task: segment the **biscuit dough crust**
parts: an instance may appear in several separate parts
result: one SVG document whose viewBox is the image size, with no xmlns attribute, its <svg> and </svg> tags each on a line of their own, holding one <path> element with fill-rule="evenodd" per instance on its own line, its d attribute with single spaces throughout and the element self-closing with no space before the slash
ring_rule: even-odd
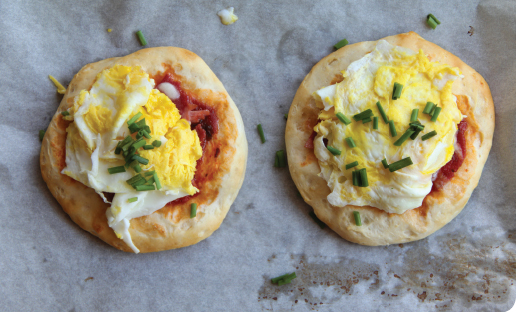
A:
<svg viewBox="0 0 516 312">
<path fill-rule="evenodd" d="M 40 164 L 42 175 L 51 192 L 71 219 L 82 228 L 117 248 L 129 252 L 133 252 L 122 240 L 117 238 L 113 230 L 107 224 L 106 211 L 108 206 L 94 190 L 60 172 L 65 166 L 65 155 L 66 129 L 70 122 L 62 119 L 61 112 L 73 105 L 73 99 L 82 89 L 90 89 L 99 73 L 103 70 L 118 64 L 129 66 L 139 66 L 153 78 L 158 79 L 168 72 L 181 82 L 181 87 L 206 105 L 215 109 L 219 122 L 219 130 L 212 140 L 207 142 L 203 155 L 203 163 L 197 170 L 202 176 L 199 195 L 183 203 L 169 204 L 150 215 L 131 219 L 130 233 L 134 243 L 142 253 L 172 249 L 192 245 L 208 237 L 219 227 L 236 197 L 244 179 L 247 156 L 247 143 L 242 119 L 236 106 L 221 83 L 205 62 L 191 51 L 174 47 L 160 47 L 140 50 L 124 57 L 112 58 L 86 65 L 76 74 L 67 89 L 62 101 L 47 130 L 42 143 L 40 158 Z M 198 204 L 197 217 L 190 219 L 190 205 L 193 201 Z"/>
<path fill-rule="evenodd" d="M 409 48 L 417 52 L 421 48 L 431 61 L 438 61 L 460 69 L 465 78 L 454 81 L 452 92 L 457 98 L 458 107 L 466 118 L 468 125 L 466 133 L 466 156 L 462 165 L 451 180 L 440 190 L 431 192 L 424 200 L 421 207 L 409 210 L 402 214 L 392 214 L 370 206 L 352 206 L 338 207 L 330 205 L 327 200 L 330 190 L 325 180 L 319 176 L 320 167 L 312 149 L 305 148 L 305 144 L 313 131 L 319 111 L 312 96 L 314 91 L 342 80 L 340 72 L 375 48 L 377 41 L 362 42 L 346 46 L 325 57 L 315 65 L 302 82 L 295 96 L 289 111 L 285 137 L 290 172 L 297 187 L 306 202 L 312 206 L 317 217 L 324 222 L 342 237 L 349 241 L 364 245 L 376 246 L 408 242 L 421 239 L 431 234 L 452 220 L 465 206 L 478 182 L 491 147 L 495 121 L 494 106 L 490 90 L 482 76 L 454 55 L 438 46 L 422 38 L 413 32 L 382 38 L 393 45 Z M 352 211 L 359 211 L 363 226 L 356 226 Z"/>
</svg>

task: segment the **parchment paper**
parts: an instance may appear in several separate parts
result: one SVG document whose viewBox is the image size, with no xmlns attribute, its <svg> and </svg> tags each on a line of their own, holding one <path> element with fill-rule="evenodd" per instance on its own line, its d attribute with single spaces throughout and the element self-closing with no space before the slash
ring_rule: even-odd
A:
<svg viewBox="0 0 516 312">
<path fill-rule="evenodd" d="M 515 142 L 516 98 L 516 2 L 512 1 L 252 1 L 0 1 L 0 128 L 1 132 L 0 177 L 0 310 L 9 311 L 339 311 L 508 311 L 516 300 L 516 228 L 515 224 L 516 146 Z M 463 212 L 441 230 L 426 239 L 413 243 L 383 247 L 366 247 L 346 242 L 328 229 L 321 230 L 307 214 L 312 209 L 300 199 L 287 169 L 273 169 L 274 151 L 284 148 L 284 118 L 300 82 L 316 62 L 332 51 L 335 43 L 346 37 L 352 43 L 379 38 L 411 30 L 457 55 L 483 75 L 491 87 L 496 109 L 496 125 L 493 146 L 478 187 Z M 46 128 L 61 99 L 46 75 L 50 74 L 66 85 L 83 65 L 106 58 L 126 55 L 141 48 L 134 33 L 142 29 L 150 47 L 175 46 L 186 48 L 200 55 L 219 77 L 239 108 L 244 120 L 249 146 L 248 168 L 242 189 L 220 229 L 204 241 L 187 248 L 156 253 L 135 255 L 118 251 L 82 230 L 70 220 L 49 192 L 40 175 L 38 130 Z M 216 12 L 232 5 L 240 20 L 229 26 L 222 25 Z M 270 283 L 270 278 L 293 271 L 299 276 L 290 284 L 279 287 Z M 443 23 L 434 30 L 425 25 L 425 16 L 432 12 Z M 263 124 L 268 142 L 261 144 L 256 129 L 258 123 Z"/>
</svg>

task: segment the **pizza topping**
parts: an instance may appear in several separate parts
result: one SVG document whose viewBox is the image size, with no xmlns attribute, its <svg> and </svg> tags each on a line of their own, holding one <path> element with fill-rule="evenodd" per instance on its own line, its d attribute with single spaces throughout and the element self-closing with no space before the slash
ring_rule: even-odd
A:
<svg viewBox="0 0 516 312">
<path fill-rule="evenodd" d="M 346 170 L 347 170 L 356 166 L 358 166 L 359 162 L 358 164 L 358 161 L 353 162 L 346 165 Z"/>
<path fill-rule="evenodd" d="M 378 125 L 379 119 L 379 118 L 375 116 L 374 118 L 373 116 L 373 128 L 374 130 L 378 130 L 379 124 Z"/>
<path fill-rule="evenodd" d="M 137 36 L 140 42 L 141 46 L 143 46 L 147 45 L 147 42 L 142 32 L 143 31 L 138 30 L 136 33 Z"/>
<path fill-rule="evenodd" d="M 342 39 L 342 40 L 338 42 L 338 43 L 334 45 L 334 48 L 338 50 L 339 49 L 345 46 L 349 43 L 347 39 Z"/>
<path fill-rule="evenodd" d="M 261 124 L 258 124 L 257 129 L 259 133 L 259 134 L 262 144 L 266 142 L 266 141 L 263 129 Z"/>
<path fill-rule="evenodd" d="M 285 152 L 282 150 L 280 150 L 276 152 L 275 159 L 274 167 L 281 168 L 286 167 L 287 165 L 287 161 Z"/>
<path fill-rule="evenodd" d="M 336 114 L 337 118 L 343 123 L 346 125 L 349 125 L 351 122 L 351 120 L 343 114 L 340 112 Z"/>
<path fill-rule="evenodd" d="M 341 155 L 341 151 L 331 146 L 327 146 L 327 149 L 334 155 Z"/>
<path fill-rule="evenodd" d="M 441 23 L 433 14 L 429 14 L 427 15 L 427 19 L 426 21 L 428 26 L 434 29 L 438 26 L 436 25 L 440 25 Z"/>
<path fill-rule="evenodd" d="M 362 224 L 360 214 L 358 211 L 353 211 L 353 213 L 355 221 L 356 226 L 361 226 Z"/>
<path fill-rule="evenodd" d="M 192 203 L 191 206 L 190 218 L 192 218 L 196 217 L 197 208 L 197 204 L 196 203 Z"/>
</svg>

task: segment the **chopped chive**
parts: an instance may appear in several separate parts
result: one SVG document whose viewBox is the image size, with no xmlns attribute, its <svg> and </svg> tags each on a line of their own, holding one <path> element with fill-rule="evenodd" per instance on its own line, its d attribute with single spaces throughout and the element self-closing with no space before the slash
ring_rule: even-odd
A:
<svg viewBox="0 0 516 312">
<path fill-rule="evenodd" d="M 396 171 L 403 168 L 413 164 L 413 163 L 410 157 L 406 157 L 406 158 L 390 164 L 389 167 L 389 171 L 392 172 Z"/>
<path fill-rule="evenodd" d="M 143 179 L 144 180 L 145 180 L 144 177 L 139 174 L 136 175 L 131 178 L 125 181 L 127 182 L 127 183 L 131 185 L 136 182 Z"/>
<path fill-rule="evenodd" d="M 129 129 L 131 134 L 139 131 L 140 129 L 136 123 L 133 123 L 129 125 L 128 128 Z"/>
<path fill-rule="evenodd" d="M 142 138 L 139 139 L 132 144 L 132 147 L 136 149 L 143 147 L 146 143 L 146 141 Z"/>
<path fill-rule="evenodd" d="M 435 106 L 435 104 L 431 102 L 427 102 L 427 103 L 423 111 L 424 114 L 430 114 L 432 110 Z"/>
<path fill-rule="evenodd" d="M 131 199 L 130 197 L 127 201 L 130 203 L 135 202 L 138 200 L 138 197 L 133 197 Z"/>
<path fill-rule="evenodd" d="M 401 96 L 402 88 L 403 90 L 403 85 L 400 84 L 396 82 L 394 84 L 393 90 L 392 99 L 395 100 L 399 99 Z"/>
<path fill-rule="evenodd" d="M 136 173 L 140 173 L 142 170 L 138 163 L 137 163 L 133 166 L 133 170 L 134 169 Z"/>
<path fill-rule="evenodd" d="M 374 118 L 373 116 L 373 128 L 374 130 L 378 130 L 378 128 L 379 118 L 375 116 Z"/>
<path fill-rule="evenodd" d="M 356 147 L 356 145 L 352 137 L 349 137 L 345 138 L 345 139 L 349 147 L 352 148 Z"/>
<path fill-rule="evenodd" d="M 147 45 L 147 42 L 142 32 L 143 31 L 138 30 L 136 33 L 137 36 L 140 42 L 141 46 L 143 46 Z"/>
<path fill-rule="evenodd" d="M 151 131 L 149 126 L 147 125 L 146 124 L 143 128 L 143 130 L 144 130 L 149 134 L 151 134 Z"/>
<path fill-rule="evenodd" d="M 286 120 L 288 119 L 288 113 L 284 114 L 285 121 Z"/>
<path fill-rule="evenodd" d="M 147 180 L 146 181 L 144 185 L 153 185 L 155 181 L 153 176 L 152 176 Z"/>
<path fill-rule="evenodd" d="M 143 133 L 143 136 L 145 136 L 145 138 L 150 139 L 152 138 L 148 131 L 144 129 L 140 131 L 144 132 Z"/>
<path fill-rule="evenodd" d="M 362 119 L 362 123 L 364 124 L 372 121 L 371 117 L 366 117 L 368 118 Z"/>
<path fill-rule="evenodd" d="M 426 21 L 427 25 L 433 29 L 436 29 L 437 25 L 437 24 L 434 19 L 429 16 L 428 16 Z"/>
<path fill-rule="evenodd" d="M 389 121 L 387 116 L 382 106 L 379 101 L 376 104 L 379 110 L 381 116 L 385 123 L 388 123 Z"/>
<path fill-rule="evenodd" d="M 157 190 L 160 190 L 161 188 L 161 184 L 159 180 L 158 176 L 156 172 L 154 172 L 153 175 L 154 181 L 156 185 Z"/>
<path fill-rule="evenodd" d="M 157 140 L 154 140 L 152 143 L 152 145 L 156 147 L 160 147 L 161 145 L 161 141 Z"/>
<path fill-rule="evenodd" d="M 282 167 L 286 167 L 286 155 L 284 151 L 282 150 L 280 150 L 276 152 L 276 154 L 278 161 L 278 166 L 276 167 L 284 168 Z"/>
<path fill-rule="evenodd" d="M 149 150 L 154 149 L 154 146 L 152 145 L 144 145 L 143 148 L 145 150 Z"/>
<path fill-rule="evenodd" d="M 338 43 L 334 45 L 334 48 L 337 50 L 345 46 L 349 43 L 347 39 L 342 39 L 342 40 L 338 42 Z"/>
<path fill-rule="evenodd" d="M 411 129 L 415 131 L 417 130 L 421 130 L 420 131 L 424 129 L 424 126 L 420 124 L 411 123 L 409 124 Z"/>
<path fill-rule="evenodd" d="M 325 225 L 324 221 L 323 223 L 320 219 L 319 220 L 313 211 L 312 210 L 309 214 L 312 219 L 318 224 L 321 229 L 324 229 L 326 225 Z"/>
<path fill-rule="evenodd" d="M 357 211 L 353 211 L 353 213 L 355 221 L 356 226 L 360 226 L 362 225 L 361 220 L 360 213 Z"/>
<path fill-rule="evenodd" d="M 40 141 L 42 141 L 46 132 L 46 130 L 39 130 L 39 137 Z"/>
<path fill-rule="evenodd" d="M 133 159 L 144 165 L 147 165 L 149 162 L 149 160 L 137 155 L 135 155 L 134 154 Z"/>
<path fill-rule="evenodd" d="M 388 169 L 389 167 L 389 166 L 387 162 L 386 158 L 385 157 L 382 161 L 382 163 L 385 169 Z"/>
<path fill-rule="evenodd" d="M 389 123 L 389 127 L 390 131 L 392 137 L 396 137 L 397 136 L 397 132 L 395 127 L 394 122 L 395 121 L 391 120 L 387 123 Z"/>
<path fill-rule="evenodd" d="M 124 152 L 129 150 L 130 148 L 134 142 L 135 141 L 131 138 L 128 143 L 125 144 L 121 147 Z"/>
<path fill-rule="evenodd" d="M 108 168 L 108 170 L 109 174 L 113 174 L 125 172 L 126 171 L 124 166 L 123 165 L 121 166 L 114 167 Z"/>
<path fill-rule="evenodd" d="M 134 166 L 137 162 L 131 159 L 132 160 L 127 161 L 124 166 L 126 169 L 130 167 L 134 167 Z"/>
<path fill-rule="evenodd" d="M 118 145 L 115 149 L 114 153 L 117 155 L 121 153 L 122 150 L 120 146 L 119 148 Z"/>
<path fill-rule="evenodd" d="M 142 129 L 146 126 L 146 122 L 144 117 L 143 119 L 140 120 L 136 122 L 136 123 L 140 129 Z"/>
<path fill-rule="evenodd" d="M 336 155 L 341 155 L 341 151 L 331 146 L 327 146 L 327 148 L 333 155 L 338 156 Z"/>
<path fill-rule="evenodd" d="M 271 281 L 273 284 L 277 284 L 279 286 L 286 284 L 291 283 L 291 281 L 297 277 L 295 272 L 289 274 L 285 274 L 271 279 Z"/>
<path fill-rule="evenodd" d="M 153 171 L 149 171 L 145 173 L 145 176 L 150 176 L 154 174 L 155 173 L 154 169 Z"/>
<path fill-rule="evenodd" d="M 135 188 L 137 191 L 148 191 L 155 190 L 155 189 L 154 185 L 139 185 L 135 186 Z"/>
<path fill-rule="evenodd" d="M 283 275 L 282 275 L 271 279 L 271 282 L 275 284 L 279 282 L 279 281 L 286 278 L 289 278 L 287 277 L 291 275 L 288 273 Z"/>
<path fill-rule="evenodd" d="M 351 122 L 351 120 L 342 113 L 340 112 L 336 114 L 337 118 L 343 123 L 346 125 L 349 125 Z"/>
<path fill-rule="evenodd" d="M 137 133 L 135 137 L 138 141 L 139 139 L 143 138 L 144 134 L 143 135 L 144 131 L 143 129 L 140 129 Z"/>
<path fill-rule="evenodd" d="M 139 111 L 137 114 L 133 116 L 130 120 L 127 121 L 127 124 L 130 125 L 137 121 L 139 117 L 140 118 L 142 115 L 141 111 L 140 113 Z"/>
<path fill-rule="evenodd" d="M 355 121 L 359 121 L 366 118 L 374 116 L 373 115 L 373 113 L 371 109 L 368 109 L 358 114 L 355 114 L 353 117 L 354 120 L 355 118 Z"/>
<path fill-rule="evenodd" d="M 437 133 L 434 129 L 433 131 L 430 132 L 425 134 L 425 135 L 422 136 L 422 141 L 428 140 L 429 139 L 438 134 Z"/>
<path fill-rule="evenodd" d="M 126 162 L 130 162 L 132 161 L 134 156 L 136 155 L 135 153 L 135 149 L 131 148 L 130 148 L 125 157 L 125 162 L 128 163 Z"/>
<path fill-rule="evenodd" d="M 352 178 L 354 187 L 355 186 L 359 186 L 358 179 L 358 177 L 357 170 L 356 170 L 352 172 Z"/>
<path fill-rule="evenodd" d="M 361 185 L 362 187 L 366 187 L 369 186 L 368 181 L 366 168 L 364 168 L 359 170 L 360 176 Z"/>
<path fill-rule="evenodd" d="M 359 162 L 358 164 L 358 161 L 357 161 L 350 163 L 345 166 L 346 170 L 347 170 L 356 166 L 358 166 Z"/>
<path fill-rule="evenodd" d="M 71 114 L 67 111 L 62 111 L 61 114 L 63 116 L 68 116 Z"/>
<path fill-rule="evenodd" d="M 190 218 L 192 218 L 196 217 L 197 204 L 196 203 L 192 203 L 191 205 Z"/>
<path fill-rule="evenodd" d="M 434 112 L 433 112 L 431 120 L 432 122 L 436 122 L 439 115 L 442 109 L 441 107 L 436 107 Z"/>
<path fill-rule="evenodd" d="M 396 146 L 401 146 L 415 131 L 409 129 L 393 144 Z"/>
<path fill-rule="evenodd" d="M 258 131 L 262 144 L 266 142 L 266 141 L 263 129 L 261 124 L 257 124 L 259 125 L 257 127 Z"/>
<path fill-rule="evenodd" d="M 439 25 L 442 23 L 432 14 L 428 14 L 427 18 L 430 17 Z"/>
<path fill-rule="evenodd" d="M 355 172 L 356 185 L 355 182 L 354 180 L 354 185 L 361 187 L 362 185 L 361 177 L 359 168 L 358 170 L 353 171 Z"/>
<path fill-rule="evenodd" d="M 420 109 L 413 109 L 411 116 L 410 121 L 413 122 L 417 121 L 419 110 Z"/>
<path fill-rule="evenodd" d="M 415 140 L 419 134 L 422 130 L 420 129 L 418 129 L 409 137 L 413 140 Z"/>
</svg>

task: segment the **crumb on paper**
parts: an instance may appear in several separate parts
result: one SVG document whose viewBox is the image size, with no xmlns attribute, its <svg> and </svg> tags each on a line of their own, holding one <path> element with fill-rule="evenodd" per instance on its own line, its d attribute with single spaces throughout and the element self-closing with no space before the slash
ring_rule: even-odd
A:
<svg viewBox="0 0 516 312">
<path fill-rule="evenodd" d="M 469 25 L 470 29 L 468 32 L 469 36 L 472 36 L 474 33 L 474 29 L 471 25 L 470 27 Z"/>
<path fill-rule="evenodd" d="M 58 93 L 60 94 L 64 94 L 66 92 L 66 88 L 64 88 L 64 86 L 51 75 L 48 75 L 49 79 L 53 82 L 56 88 Z"/>
<path fill-rule="evenodd" d="M 86 282 L 90 280 L 91 280 L 95 279 L 93 277 L 89 277 L 84 280 Z"/>
<path fill-rule="evenodd" d="M 107 30 L 108 33 L 112 32 L 112 30 L 113 29 L 109 28 Z"/>
<path fill-rule="evenodd" d="M 233 7 L 229 7 L 229 8 L 221 10 L 216 14 L 221 18 L 221 23 L 225 25 L 230 25 L 237 21 L 239 19 L 238 18 L 234 13 L 234 9 Z"/>
</svg>

